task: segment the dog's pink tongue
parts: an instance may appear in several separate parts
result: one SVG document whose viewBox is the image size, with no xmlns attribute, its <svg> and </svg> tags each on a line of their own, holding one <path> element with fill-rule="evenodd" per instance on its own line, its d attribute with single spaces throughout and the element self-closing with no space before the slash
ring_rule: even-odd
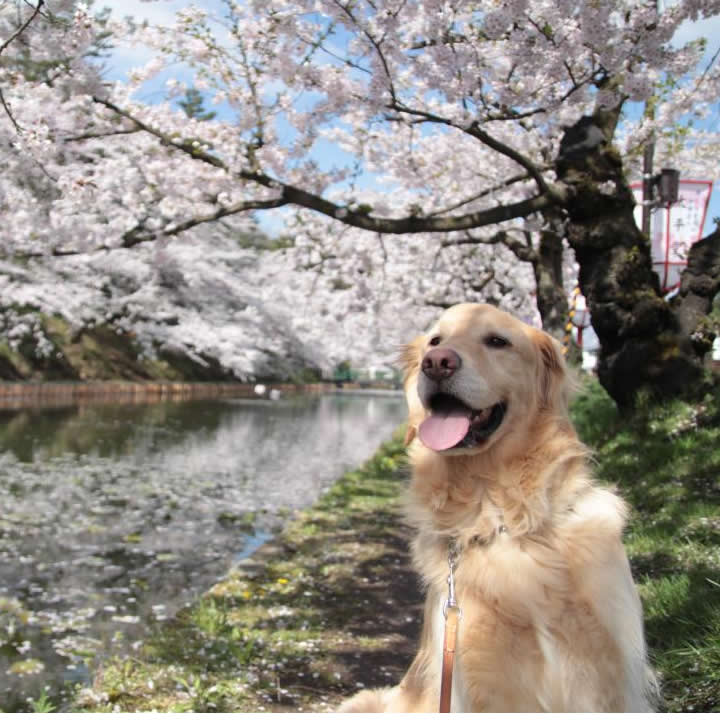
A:
<svg viewBox="0 0 720 720">
<path fill-rule="evenodd" d="M 470 428 L 470 418 L 468 413 L 459 410 L 455 410 L 447 413 L 434 413 L 421 423 L 419 430 L 419 436 L 423 444 L 432 450 L 441 451 L 455 446 L 464 438 Z"/>
</svg>

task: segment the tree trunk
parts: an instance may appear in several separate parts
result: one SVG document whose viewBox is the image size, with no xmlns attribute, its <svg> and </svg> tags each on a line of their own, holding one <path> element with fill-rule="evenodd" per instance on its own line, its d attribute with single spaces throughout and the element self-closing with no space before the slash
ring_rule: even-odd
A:
<svg viewBox="0 0 720 720">
<path fill-rule="evenodd" d="M 701 343 L 695 337 L 711 306 L 718 282 L 718 251 L 720 233 L 707 237 L 705 256 L 698 250 L 694 270 L 687 269 L 683 281 L 686 291 L 673 305 L 662 297 L 657 276 L 652 270 L 649 239 L 637 227 L 633 216 L 634 198 L 625 180 L 620 156 L 611 144 L 620 108 L 616 111 L 598 110 L 590 117 L 584 117 L 564 133 L 556 163 L 557 177 L 567 186 L 568 238 L 580 267 L 579 282 L 592 316 L 592 323 L 600 342 L 598 373 L 600 382 L 620 407 L 632 406 L 640 390 L 657 398 L 694 395 L 700 388 L 703 372 L 703 357 L 712 343 L 713 331 L 706 327 Z"/>
<path fill-rule="evenodd" d="M 532 263 L 537 291 L 537 305 L 542 321 L 543 329 L 562 342 L 564 337 L 569 308 L 563 281 L 563 248 L 564 226 L 557 214 L 543 213 L 549 225 L 541 231 L 538 252 Z"/>
<path fill-rule="evenodd" d="M 720 225 L 715 231 L 693 245 L 688 254 L 688 265 L 682 275 L 679 292 L 672 300 L 672 306 L 682 332 L 690 338 L 696 353 L 703 357 L 711 349 L 715 338 L 720 330 L 720 318 L 711 316 L 714 300 L 720 290 Z"/>
</svg>

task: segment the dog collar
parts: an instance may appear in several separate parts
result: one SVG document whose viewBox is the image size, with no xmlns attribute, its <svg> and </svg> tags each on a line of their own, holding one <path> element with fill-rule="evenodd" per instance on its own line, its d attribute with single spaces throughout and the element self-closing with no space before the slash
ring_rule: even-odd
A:
<svg viewBox="0 0 720 720">
<path fill-rule="evenodd" d="M 488 535 L 477 534 L 470 537 L 464 545 L 457 536 L 450 536 L 447 541 L 448 545 L 448 563 L 453 562 L 456 568 L 464 550 L 476 547 L 486 547 L 493 543 L 500 535 L 508 533 L 508 527 L 504 524 L 500 524 Z"/>
</svg>

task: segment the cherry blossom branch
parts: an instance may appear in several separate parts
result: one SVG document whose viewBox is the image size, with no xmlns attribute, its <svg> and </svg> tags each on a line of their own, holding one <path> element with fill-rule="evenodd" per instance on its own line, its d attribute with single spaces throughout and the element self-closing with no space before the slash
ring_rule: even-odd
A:
<svg viewBox="0 0 720 720">
<path fill-rule="evenodd" d="M 540 170 L 530 160 L 520 153 L 509 146 L 494 138 L 482 129 L 476 120 L 465 131 L 472 136 L 478 139 L 484 144 L 499 153 L 515 161 L 516 163 L 525 168 L 535 181 L 541 192 L 549 193 L 550 190 Z"/>
<path fill-rule="evenodd" d="M 557 204 L 558 200 L 555 193 L 546 193 L 518 202 L 497 206 L 477 212 L 456 216 L 435 217 L 412 215 L 401 218 L 380 218 L 367 214 L 352 211 L 301 189 L 288 185 L 281 185 L 283 198 L 289 202 L 318 212 L 352 226 L 371 231 L 390 234 L 406 234 L 426 232 L 447 232 L 465 230 L 503 222 L 542 211 Z"/>
<path fill-rule="evenodd" d="M 469 126 L 462 126 L 448 119 L 427 111 L 411 108 L 397 101 L 393 101 L 390 109 L 400 113 L 421 117 L 429 122 L 443 125 L 457 129 L 477 139 L 491 149 L 511 159 L 525 169 L 535 181 L 542 193 L 553 194 L 541 172 L 528 158 L 509 146 L 493 137 L 481 128 L 478 121 L 473 121 Z"/>
<path fill-rule="evenodd" d="M 63 142 L 77 142 L 95 139 L 102 139 L 122 135 L 134 134 L 142 131 L 142 129 L 138 127 L 133 127 L 135 128 L 120 129 L 112 131 L 92 133 L 85 133 L 80 135 L 64 138 Z"/>
<path fill-rule="evenodd" d="M 546 105 L 522 111 L 515 110 L 501 105 L 496 102 L 488 103 L 483 100 L 483 105 L 487 113 L 486 121 L 517 121 L 532 117 L 536 115 L 550 112 L 550 107 Z M 553 104 L 559 106 L 566 102 L 572 95 L 590 83 L 597 83 L 599 79 L 597 71 L 590 73 L 584 80 L 579 80 L 575 77 L 570 64 L 564 60 L 564 65 L 571 82 L 571 87 L 562 94 Z M 457 44 L 467 43 L 468 39 L 463 35 L 450 32 L 443 38 L 442 43 L 452 48 Z M 419 50 L 439 45 L 438 39 L 428 41 L 420 41 L 412 44 L 409 50 Z M 555 46 L 555 41 L 551 38 L 528 16 L 528 18 L 540 35 L 550 42 Z M 494 110 L 503 112 L 491 112 Z"/>
<path fill-rule="evenodd" d="M 44 4 L 44 0 L 38 0 L 38 3 L 29 18 L 6 40 L 0 46 L 0 55 L 16 39 L 27 29 L 37 16 L 41 13 L 41 9 Z M 0 87 L 0 103 L 2 107 L 12 124 L 18 134 L 22 133 L 22 129 L 15 119 L 9 106 Z"/>
<path fill-rule="evenodd" d="M 522 174 L 511 177 L 502 183 L 486 189 L 470 197 L 443 209 L 428 214 L 428 217 L 446 214 L 489 195 L 497 191 L 507 188 L 516 183 L 531 179 L 528 174 Z"/>
<path fill-rule="evenodd" d="M 488 237 L 478 237 L 466 232 L 464 238 L 446 240 L 441 243 L 441 247 L 447 247 L 471 244 L 477 245 L 482 244 L 486 245 L 499 244 L 504 244 L 519 259 L 526 262 L 534 263 L 538 261 L 538 254 L 532 246 L 516 238 L 512 238 L 511 231 L 503 230 Z"/>
<path fill-rule="evenodd" d="M 720 56 L 720 46 L 708 63 L 700 77 L 696 83 L 694 88 L 694 92 L 698 92 L 697 91 L 703 83 L 712 67 Z"/>
<path fill-rule="evenodd" d="M 145 123 L 134 116 L 114 103 L 106 99 L 96 96 L 92 96 L 93 102 L 101 105 L 133 123 L 137 129 L 145 132 L 158 138 L 164 145 L 172 147 L 185 152 L 195 158 L 203 161 L 225 171 L 229 171 L 226 165 L 217 157 L 208 153 L 204 152 L 197 147 L 193 146 L 191 142 L 186 140 L 178 141 L 160 130 Z"/>
<path fill-rule="evenodd" d="M 265 144 L 265 123 L 261 109 L 262 105 L 259 96 L 257 83 L 253 78 L 253 69 L 242 38 L 238 37 L 238 42 L 243 68 L 244 66 L 246 80 L 252 99 L 253 111 L 255 115 L 256 125 L 254 136 L 254 147 L 249 147 L 248 152 L 252 158 L 255 149 L 261 147 Z"/>
<path fill-rule="evenodd" d="M 226 217 L 254 210 L 261 210 L 277 208 L 285 204 L 283 200 L 256 200 L 254 201 L 243 201 L 230 206 L 221 208 L 210 214 L 197 216 L 176 224 L 171 228 L 156 232 L 148 232 L 144 234 L 141 228 L 134 229 L 124 234 L 122 248 L 130 248 L 142 243 L 156 240 L 161 238 L 172 237 L 199 225 L 219 220 Z"/>
<path fill-rule="evenodd" d="M 72 250 L 67 250 L 60 248 L 54 248 L 48 252 L 34 252 L 12 253 L 4 253 L 0 254 L 0 260 L 13 263 L 22 262 L 29 260 L 51 257 L 62 257 L 82 255 L 88 253 L 86 251 Z M 112 249 L 107 246 L 95 247 L 95 251 Z"/>
<path fill-rule="evenodd" d="M 197 216 L 178 223 L 169 228 L 153 232 L 144 230 L 142 221 L 134 228 L 124 234 L 122 244 L 118 246 L 105 245 L 94 247 L 90 252 L 110 251 L 121 248 L 128 249 L 143 243 L 171 237 L 203 224 L 219 220 L 231 216 L 254 210 L 272 209 L 284 205 L 282 200 L 272 200 L 262 201 L 258 200 L 241 202 L 230 206 L 221 208 L 214 212 L 209 214 Z M 73 249 L 54 248 L 48 253 L 25 253 L 11 256 L 0 256 L 4 260 L 11 260 L 15 261 L 40 258 L 49 256 L 56 257 L 67 257 L 83 255 L 87 255 L 89 251 Z"/>
<path fill-rule="evenodd" d="M 549 189 L 536 196 L 520 201 L 458 216 L 430 217 L 415 214 L 401 218 L 376 217 L 364 212 L 355 211 L 332 202 L 318 195 L 278 180 L 258 170 L 232 170 L 217 156 L 204 151 L 195 144 L 185 140 L 178 140 L 136 118 L 110 101 L 99 97 L 92 97 L 95 102 L 104 106 L 136 124 L 141 129 L 156 137 L 164 144 L 185 153 L 194 159 L 214 166 L 241 180 L 255 183 L 266 188 L 278 191 L 280 196 L 272 207 L 292 204 L 312 210 L 351 226 L 371 231 L 392 234 L 403 234 L 427 232 L 445 232 L 465 230 L 503 222 L 542 211 L 562 201 L 562 194 L 558 188 Z"/>
<path fill-rule="evenodd" d="M 14 117 L 6 101 L 3 93 L 0 87 L 0 102 L 6 114 L 10 120 L 17 133 L 20 134 L 22 131 L 22 129 L 17 122 Z"/>
<path fill-rule="evenodd" d="M 518 121 L 532 117 L 539 114 L 545 114 L 551 111 L 550 106 L 541 106 L 521 112 L 516 110 L 508 109 L 502 114 L 489 114 L 486 120 L 495 122 L 514 121 Z M 571 87 L 553 103 L 559 107 L 564 103 L 574 94 L 590 83 L 595 82 L 596 78 L 592 77 L 580 82 L 575 81 L 571 74 L 569 73 L 572 83 Z M 489 107 L 499 108 L 498 103 L 492 103 Z"/>
<path fill-rule="evenodd" d="M 447 31 L 442 39 L 442 43 L 447 45 L 462 44 L 468 43 L 468 39 L 465 35 Z M 427 48 L 435 47 L 441 42 L 436 39 L 431 39 L 429 40 L 421 40 L 414 42 L 409 45 L 409 50 L 413 51 L 426 49 Z"/>
<path fill-rule="evenodd" d="M 386 78 L 388 83 L 388 89 L 394 102 L 397 97 L 391 72 L 386 58 L 381 46 L 384 40 L 378 40 L 365 28 L 360 26 L 349 8 L 336 0 L 334 0 L 335 5 L 343 11 L 372 45 L 381 63 Z"/>
<path fill-rule="evenodd" d="M 27 20 L 0 46 L 0 54 L 16 39 L 23 33 L 40 13 L 45 1 L 46 0 L 38 0 L 38 4 L 34 7 L 33 12 Z"/>
</svg>

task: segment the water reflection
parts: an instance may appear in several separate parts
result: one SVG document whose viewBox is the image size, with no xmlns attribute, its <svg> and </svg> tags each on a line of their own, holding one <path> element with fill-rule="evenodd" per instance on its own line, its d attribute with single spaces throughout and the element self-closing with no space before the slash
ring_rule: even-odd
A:
<svg viewBox="0 0 720 720">
<path fill-rule="evenodd" d="M 290 511 L 308 505 L 345 470 L 364 461 L 403 419 L 404 405 L 398 396 L 323 395 L 285 398 L 277 402 L 254 400 L 200 400 L 139 406 L 129 405 L 0 412 L 0 689 L 0 710 L 26 708 L 24 697 L 39 695 L 40 687 L 87 679 L 86 661 L 100 651 L 127 647 L 140 637 L 148 617 L 167 617 L 225 573 L 231 563 L 267 538 Z"/>
</svg>

